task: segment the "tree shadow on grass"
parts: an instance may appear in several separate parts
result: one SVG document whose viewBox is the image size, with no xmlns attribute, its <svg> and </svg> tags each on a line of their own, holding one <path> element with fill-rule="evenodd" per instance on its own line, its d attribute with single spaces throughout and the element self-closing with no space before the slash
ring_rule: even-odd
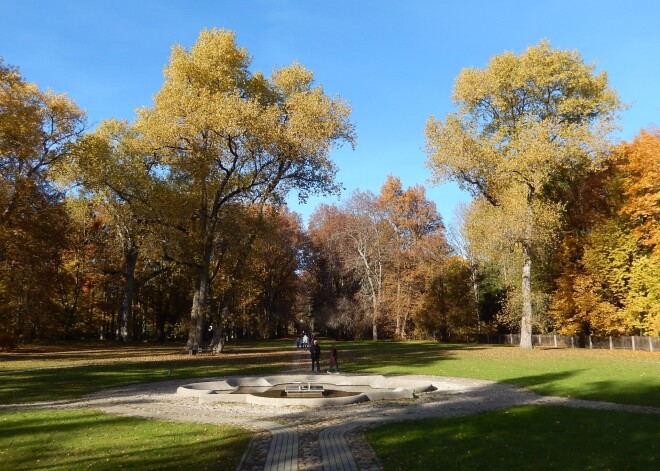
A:
<svg viewBox="0 0 660 471">
<path fill-rule="evenodd" d="M 49 362 L 56 362 L 60 364 L 64 362 L 99 362 L 125 359 L 127 356 L 136 359 L 144 358 L 145 362 L 154 357 L 165 357 L 188 356 L 184 343 L 174 343 L 160 344 L 135 342 L 123 343 L 105 341 L 101 343 L 93 342 L 87 344 L 78 342 L 64 343 L 49 345 L 24 345 L 14 352 L 8 353 L 0 352 L 0 359 L 8 368 L 13 363 L 20 363 L 24 362 L 36 365 L 30 369 L 37 369 L 41 363 L 46 368 Z M 280 350 L 284 344 L 280 341 L 267 342 L 245 341 L 228 344 L 223 355 L 240 354 L 248 355 Z"/>
<path fill-rule="evenodd" d="M 623 380 L 593 381 L 586 381 L 572 382 L 571 379 L 589 370 L 572 370 L 561 372 L 549 373 L 538 375 L 511 378 L 503 380 L 503 382 L 530 389 L 536 393 L 546 396 L 557 396 L 594 401 L 602 401 L 620 404 L 660 407 L 660 390 L 656 384 L 647 384 L 640 382 L 632 383 Z"/>
<path fill-rule="evenodd" d="M 440 362 L 455 359 L 455 346 L 447 346 L 429 343 L 378 342 L 376 343 L 340 344 L 340 360 L 348 367 L 348 371 L 368 373 L 378 372 L 384 369 L 393 373 L 405 373 L 411 370 L 427 368 Z"/>
<path fill-rule="evenodd" d="M 0 404 L 14 404 L 38 401 L 73 399 L 100 390 L 141 383 L 165 381 L 180 378 L 194 378 L 220 376 L 237 376 L 279 373 L 291 363 L 293 356 L 289 349 L 279 351 L 260 351 L 258 356 L 250 353 L 223 355 L 186 356 L 182 358 L 156 361 L 116 362 L 106 364 L 50 368 L 20 371 L 7 371 L 0 373 Z"/>
<path fill-rule="evenodd" d="M 614 469 L 645 469 L 656 466 L 660 450 L 657 439 L 657 417 L 623 412 L 581 410 L 543 406 L 524 406 L 465 417 L 394 424 L 375 429 L 368 434 L 386 469 L 434 469 L 440 460 L 443 469 L 458 470 L 475 469 L 524 469 L 547 470 Z"/>
<path fill-rule="evenodd" d="M 503 380 L 502 382 L 512 384 L 514 385 L 531 389 L 542 387 L 548 387 L 550 388 L 559 381 L 564 381 L 579 374 L 582 370 L 572 370 L 566 371 L 548 373 L 512 378 Z"/>
</svg>

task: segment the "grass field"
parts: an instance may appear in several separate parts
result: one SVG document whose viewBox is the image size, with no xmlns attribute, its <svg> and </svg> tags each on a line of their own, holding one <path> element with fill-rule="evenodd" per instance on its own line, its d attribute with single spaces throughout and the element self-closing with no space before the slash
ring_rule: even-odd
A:
<svg viewBox="0 0 660 471">
<path fill-rule="evenodd" d="M 101 471 L 128 470 L 231 470 L 235 469 L 250 438 L 249 432 L 237 427 L 177 423 L 120 417 L 89 410 L 58 411 L 42 410 L 38 411 L 0 412 L 0 467 L 5 470 L 74 470 L 89 469 Z"/>
<path fill-rule="evenodd" d="M 617 350 L 557 349 L 539 348 L 524 350 L 517 347 L 494 345 L 453 345 L 424 342 L 355 342 L 338 345 L 343 359 L 342 365 L 343 371 L 388 374 L 413 374 L 461 377 L 490 380 L 508 383 L 528 388 L 540 394 L 641 405 L 660 406 L 660 353 Z"/>
<path fill-rule="evenodd" d="M 453 419 L 437 419 L 390 425 L 370 431 L 368 437 L 387 470 L 448 469 L 654 469 L 659 463 L 660 419 L 655 415 L 529 406 Z M 528 388 L 542 394 L 660 407 L 660 353 L 574 349 L 544 349 L 522 350 L 516 347 L 484 345 L 451 345 L 428 342 L 337 342 L 343 373 L 415 374 L 464 377 L 505 382 Z M 236 427 L 180 424 L 123 418 L 86 410 L 76 411 L 0 411 L 0 461 L 11 469 L 167 469 L 232 469 L 245 449 L 249 433 Z M 278 373 L 286 370 L 293 357 L 293 339 L 229 344 L 225 354 L 196 356 L 184 354 L 182 345 L 118 345 L 100 342 L 21 347 L 16 353 L 0 354 L 0 405 L 76 398 L 95 391 L 123 385 L 180 378 Z M 322 340 L 322 367 L 327 365 L 327 356 L 331 342 Z"/>
<path fill-rule="evenodd" d="M 450 419 L 433 419 L 389 425 L 367 432 L 367 438 L 387 471 L 429 470 L 434 469 L 463 471 L 474 470 L 576 470 L 634 470 L 657 469 L 660 464 L 660 439 L 659 416 L 653 415 L 556 407 L 536 407 L 526 406 Z"/>
<path fill-rule="evenodd" d="M 393 374 L 417 374 L 464 377 L 505 382 L 528 388 L 540 394 L 631 404 L 660 406 L 660 353 L 574 349 L 543 349 L 523 350 L 516 347 L 493 345 L 457 345 L 426 342 L 337 342 L 342 372 Z M 276 373 L 285 370 L 291 359 L 293 341 L 288 339 L 264 342 L 242 342 L 229 345 L 225 354 L 196 356 L 184 354 L 182 345 L 137 345 L 119 346 L 107 343 L 80 344 L 25 348 L 10 354 L 0 354 L 0 404 L 76 398 L 87 393 L 117 386 L 170 379 L 228 375 L 246 375 Z M 322 340 L 322 362 L 327 360 L 327 352 L 331 342 Z"/>
<path fill-rule="evenodd" d="M 94 343 L 29 347 L 10 354 L 0 354 L 0 404 L 6 404 L 76 398 L 95 391 L 124 385 L 173 379 L 228 375 L 250 375 L 281 371 L 290 361 L 290 351 L 280 342 L 246 342 L 229 347 L 226 354 L 191 356 L 185 353 L 182 344 L 160 345 L 115 345 L 111 343 Z"/>
</svg>

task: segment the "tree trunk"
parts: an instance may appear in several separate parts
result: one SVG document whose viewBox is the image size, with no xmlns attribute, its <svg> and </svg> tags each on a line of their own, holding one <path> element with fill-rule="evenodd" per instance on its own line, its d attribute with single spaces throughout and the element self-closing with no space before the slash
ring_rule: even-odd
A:
<svg viewBox="0 0 660 471">
<path fill-rule="evenodd" d="M 117 339 L 126 343 L 129 339 L 128 327 L 132 312 L 132 306 L 135 290 L 135 271 L 139 253 L 139 249 L 133 245 L 129 250 L 125 251 L 124 256 L 124 268 L 123 272 L 124 282 L 122 292 L 122 300 L 119 308 L 117 329 L 118 331 Z"/>
<path fill-rule="evenodd" d="M 169 293 L 167 293 L 163 290 L 158 297 L 158 305 L 156 313 L 156 334 L 158 342 L 164 342 L 167 338 L 167 333 L 165 328 L 165 324 L 167 313 L 169 309 Z"/>
<path fill-rule="evenodd" d="M 211 343 L 211 348 L 212 346 L 214 352 L 219 353 L 224 352 L 225 339 L 223 325 L 223 320 L 229 309 L 225 306 L 221 306 L 218 310 L 218 314 L 216 319 L 214 323 L 214 331 Z"/>
<path fill-rule="evenodd" d="M 396 306 L 396 320 L 395 337 L 399 340 L 403 339 L 403 326 L 402 317 L 403 313 L 401 297 L 401 285 L 400 272 L 397 272 L 397 283 Z"/>
<path fill-rule="evenodd" d="M 204 322 L 208 317 L 209 272 L 210 257 L 205 254 L 204 259 L 198 268 L 193 293 L 193 300 L 191 312 L 191 316 L 188 339 L 186 346 L 186 350 L 192 350 L 196 351 L 200 346 L 202 339 L 202 333 Z"/>
<path fill-rule="evenodd" d="M 532 348 L 532 312 L 531 289 L 531 258 L 529 254 L 529 248 L 528 244 L 523 244 L 523 259 L 522 282 L 522 286 L 521 290 L 522 294 L 522 307 L 520 347 L 523 348 Z"/>
<path fill-rule="evenodd" d="M 520 347 L 532 349 L 532 307 L 531 284 L 531 269 L 532 265 L 531 254 L 531 249 L 533 225 L 533 208 L 532 204 L 534 192 L 530 187 L 527 198 L 527 218 L 525 230 L 525 236 L 522 245 L 523 264 L 522 271 L 522 283 L 521 287 L 522 311 L 520 337 Z"/>
<path fill-rule="evenodd" d="M 378 320 L 378 301 L 377 297 L 375 293 L 373 293 L 373 314 L 372 333 L 372 337 L 374 341 L 378 341 L 378 328 L 377 324 Z"/>
<path fill-rule="evenodd" d="M 476 316 L 478 333 L 481 334 L 481 323 L 479 305 L 479 284 L 478 273 L 476 265 L 471 256 L 469 259 L 470 275 L 475 303 Z"/>
</svg>

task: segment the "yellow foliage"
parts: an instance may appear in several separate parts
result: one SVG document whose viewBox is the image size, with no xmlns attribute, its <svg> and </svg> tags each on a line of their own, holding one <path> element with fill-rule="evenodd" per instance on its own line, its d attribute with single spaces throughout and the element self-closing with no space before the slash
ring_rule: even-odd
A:
<svg viewBox="0 0 660 471">
<path fill-rule="evenodd" d="M 521 294 L 522 298 L 521 346 L 531 347 L 532 298 L 531 291 L 531 267 L 544 243 L 551 239 L 561 215 L 562 202 L 551 203 L 544 193 L 555 180 L 568 173 L 575 174 L 596 167 L 609 147 L 607 138 L 618 110 L 622 107 L 614 90 L 609 88 L 606 73 L 595 73 L 595 67 L 584 63 L 578 52 L 553 49 L 545 40 L 517 55 L 509 51 L 493 57 L 484 69 L 471 68 L 462 70 L 455 82 L 453 98 L 459 111 L 448 114 L 444 121 L 429 117 L 426 128 L 426 150 L 429 156 L 427 163 L 437 181 L 452 180 L 478 197 L 479 213 L 488 214 L 487 229 L 472 231 L 481 234 L 493 249 L 520 247 Z M 485 202 L 495 207 L 492 211 L 486 210 Z"/>
</svg>

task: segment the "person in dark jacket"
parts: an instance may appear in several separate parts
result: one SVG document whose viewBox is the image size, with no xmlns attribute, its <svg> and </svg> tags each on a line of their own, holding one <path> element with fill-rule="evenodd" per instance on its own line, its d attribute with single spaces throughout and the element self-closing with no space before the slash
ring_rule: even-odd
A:
<svg viewBox="0 0 660 471">
<path fill-rule="evenodd" d="M 319 363 L 320 359 L 321 351 L 320 345 L 319 345 L 317 340 L 314 340 L 311 345 L 310 350 L 311 357 L 312 363 L 312 371 L 314 371 L 314 367 L 316 363 L 317 372 L 318 371 L 320 371 L 320 367 Z"/>
</svg>

